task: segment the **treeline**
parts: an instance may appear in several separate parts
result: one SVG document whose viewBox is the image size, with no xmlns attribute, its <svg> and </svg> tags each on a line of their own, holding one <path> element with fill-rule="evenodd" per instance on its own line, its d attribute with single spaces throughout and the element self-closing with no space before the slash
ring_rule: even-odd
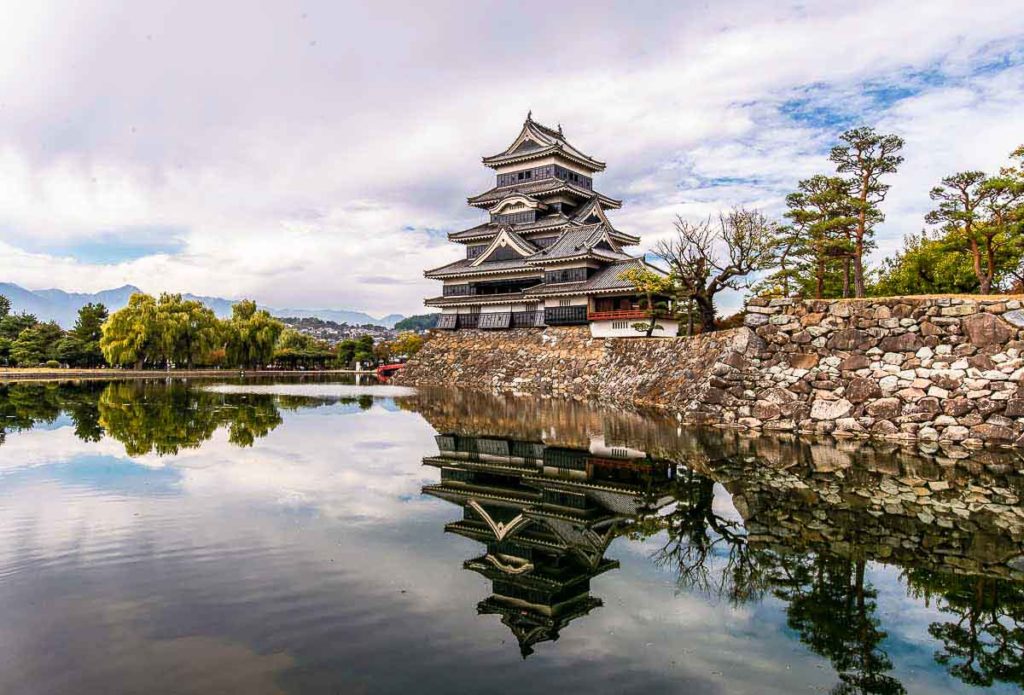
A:
<svg viewBox="0 0 1024 695">
<path fill-rule="evenodd" d="M 99 345 L 102 335 L 102 326 L 108 317 L 106 308 L 101 304 L 88 304 L 80 309 L 75 326 L 67 332 L 54 322 L 41 322 L 33 315 L 25 313 L 11 314 L 11 302 L 0 294 L 0 364 L 34 366 L 44 365 L 57 367 L 63 364 L 78 367 L 96 367 L 104 365 L 104 358 Z"/>
<path fill-rule="evenodd" d="M 162 294 L 158 297 L 138 292 L 130 297 L 127 306 L 109 315 L 105 307 L 95 303 L 81 308 L 75 327 L 66 332 L 54 322 L 40 323 L 32 314 L 12 314 L 10 302 L 0 295 L 0 364 L 21 366 L 75 367 L 190 368 L 227 367 L 253 369 L 267 367 L 302 368 L 349 368 L 359 363 L 365 366 L 414 354 L 423 340 L 414 334 L 400 334 L 395 341 L 375 343 L 371 335 L 333 345 L 290 328 L 248 299 L 234 304 L 230 318 L 221 319 L 201 301 L 184 299 L 180 294 Z"/>
<path fill-rule="evenodd" d="M 832 149 L 838 173 L 854 173 L 854 177 L 821 174 L 799 182 L 797 191 L 787 197 L 785 237 L 780 249 L 778 269 L 760 289 L 766 293 L 822 298 L 880 296 L 943 293 L 988 293 L 1020 290 L 1024 284 L 1024 234 L 1024 146 L 1012 152 L 1006 165 L 993 175 L 977 170 L 949 174 L 928 192 L 934 206 L 924 219 L 925 227 L 918 233 L 906 234 L 903 248 L 871 271 L 863 267 L 864 254 L 875 248 L 875 228 L 885 218 L 881 206 L 890 187 L 883 177 L 895 173 L 903 158 L 898 153 L 904 143 L 895 135 L 873 135 L 866 129 L 858 129 L 842 136 L 850 144 Z"/>
<path fill-rule="evenodd" d="M 395 325 L 395 329 L 399 331 L 422 331 L 435 328 L 437 325 L 439 313 L 431 313 L 429 314 L 415 315 L 407 317 L 399 321 Z"/>
<path fill-rule="evenodd" d="M 696 223 L 677 216 L 674 233 L 658 243 L 653 252 L 670 270 L 668 279 L 646 270 L 625 275 L 654 309 L 656 296 L 673 297 L 676 311 L 696 320 L 701 330 L 716 329 L 716 295 L 725 290 L 749 290 L 760 296 L 829 298 L 951 293 L 1024 292 L 1024 145 L 1010 154 L 1008 163 L 993 175 L 976 170 L 950 174 L 929 192 L 935 208 L 924 217 L 927 230 L 906 236 L 903 249 L 872 269 L 866 265 L 867 256 L 876 246 L 876 229 L 885 218 L 883 205 L 891 186 L 890 181 L 902 165 L 904 141 L 896 135 L 880 133 L 869 127 L 858 127 L 842 133 L 828 155 L 833 168 L 798 182 L 796 189 L 786 197 L 786 213 L 777 221 L 756 210 L 738 208 Z M 636 328 L 650 331 L 654 322 Z"/>
</svg>

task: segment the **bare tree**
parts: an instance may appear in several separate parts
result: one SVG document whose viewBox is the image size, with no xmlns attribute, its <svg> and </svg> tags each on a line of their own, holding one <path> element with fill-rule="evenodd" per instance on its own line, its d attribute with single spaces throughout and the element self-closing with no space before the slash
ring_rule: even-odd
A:
<svg viewBox="0 0 1024 695">
<path fill-rule="evenodd" d="M 737 208 L 719 215 L 717 222 L 711 218 L 695 223 L 678 216 L 674 223 L 675 235 L 670 239 L 659 242 L 654 250 L 655 255 L 670 266 L 680 299 L 691 299 L 697 304 L 703 332 L 715 329 L 715 296 L 724 289 L 740 290 L 749 285 L 749 274 L 768 269 L 776 262 L 782 238 L 780 225 L 759 211 Z"/>
</svg>

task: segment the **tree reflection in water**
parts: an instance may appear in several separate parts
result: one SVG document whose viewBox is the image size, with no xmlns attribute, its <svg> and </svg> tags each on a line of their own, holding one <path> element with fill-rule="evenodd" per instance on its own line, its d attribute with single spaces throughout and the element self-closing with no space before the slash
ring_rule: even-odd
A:
<svg viewBox="0 0 1024 695">
<path fill-rule="evenodd" d="M 218 429 L 227 427 L 229 443 L 242 447 L 252 446 L 257 439 L 264 437 L 282 423 L 280 410 L 311 406 L 308 399 L 291 399 L 255 394 L 232 395 L 215 393 L 191 387 L 182 381 L 131 381 L 66 383 L 17 383 L 0 385 L 0 444 L 8 432 L 28 429 L 37 424 L 54 422 L 63 414 L 72 421 L 76 437 L 92 443 L 108 436 L 123 444 L 127 455 L 138 456 L 147 454 L 174 455 L 185 449 L 195 449 L 211 438 Z"/>
<path fill-rule="evenodd" d="M 539 642 L 553 640 L 577 618 L 602 604 L 590 594 L 592 578 L 619 565 L 603 555 L 615 536 L 654 543 L 653 562 L 673 572 L 680 592 L 697 593 L 738 606 L 771 597 L 783 602 L 789 629 L 813 652 L 829 660 L 836 672 L 835 693 L 903 693 L 904 687 L 895 676 L 891 644 L 878 609 L 878 588 L 872 585 L 873 564 L 895 565 L 908 595 L 936 608 L 943 617 L 929 624 L 928 633 L 936 642 L 934 660 L 964 684 L 984 687 L 1002 683 L 1024 687 L 1024 515 L 1019 514 L 1024 481 L 1015 455 L 936 448 L 922 453 L 884 444 L 827 444 L 795 437 L 745 437 L 716 430 L 679 430 L 674 422 L 553 402 L 523 403 L 481 394 L 424 392 L 397 405 L 420 413 L 443 436 L 429 463 L 441 469 L 440 482 L 427 490 L 463 507 L 463 518 L 448 527 L 483 544 L 487 553 L 465 564 L 491 581 L 493 595 L 477 604 L 480 613 L 498 613 L 519 638 L 524 655 Z M 108 436 L 122 443 L 128 456 L 173 454 L 200 446 L 222 428 L 234 446 L 249 447 L 281 425 L 283 411 L 339 402 L 316 398 L 212 392 L 178 381 L 0 384 L 0 436 L 67 418 L 79 439 L 94 442 Z M 374 399 L 363 396 L 340 401 L 367 410 Z"/>
<path fill-rule="evenodd" d="M 663 517 L 664 543 L 653 554 L 654 562 L 675 571 L 680 589 L 727 601 L 734 606 L 761 600 L 767 592 L 786 602 L 787 624 L 812 651 L 830 660 L 841 682 L 831 692 L 893 694 L 906 692 L 898 680 L 887 674 L 894 664 L 880 646 L 887 634 L 879 629 L 875 590 L 865 582 L 865 562 L 821 554 L 802 554 L 754 547 L 741 522 L 721 516 L 714 509 L 714 480 L 683 468 L 677 476 L 672 493 L 677 502 L 673 511 Z"/>
</svg>

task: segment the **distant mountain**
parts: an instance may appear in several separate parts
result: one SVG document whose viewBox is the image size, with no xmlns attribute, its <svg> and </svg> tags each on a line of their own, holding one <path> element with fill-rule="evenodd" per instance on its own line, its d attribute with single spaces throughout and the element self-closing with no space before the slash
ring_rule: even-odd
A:
<svg viewBox="0 0 1024 695">
<path fill-rule="evenodd" d="M 74 324 L 80 308 L 89 303 L 102 303 L 112 312 L 125 306 L 131 295 L 142 290 L 131 285 L 94 293 L 70 293 L 55 289 L 30 291 L 12 283 L 0 283 L 0 295 L 6 296 L 11 302 L 13 311 L 33 314 L 43 321 L 53 320 L 66 329 Z M 391 328 L 404 317 L 396 314 L 377 319 L 363 312 L 348 310 L 322 309 L 279 309 L 267 307 L 271 314 L 278 317 L 315 318 L 353 325 L 369 324 Z M 216 315 L 223 318 L 229 316 L 235 301 L 222 298 L 182 294 L 187 299 L 201 301 L 212 309 Z"/>
</svg>

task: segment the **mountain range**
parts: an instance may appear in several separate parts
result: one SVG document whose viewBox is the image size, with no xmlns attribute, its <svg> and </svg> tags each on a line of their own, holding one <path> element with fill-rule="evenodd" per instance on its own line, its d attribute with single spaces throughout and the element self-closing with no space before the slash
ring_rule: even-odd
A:
<svg viewBox="0 0 1024 695">
<path fill-rule="evenodd" d="M 130 285 L 94 293 L 70 293 L 59 289 L 29 290 L 12 283 L 0 283 L 0 293 L 11 301 L 12 311 L 32 314 L 42 321 L 55 321 L 64 328 L 70 328 L 75 322 L 79 309 L 89 303 L 102 303 L 112 312 L 124 307 L 132 294 L 141 292 L 140 288 Z M 379 319 L 360 311 L 340 309 L 300 309 L 264 307 L 273 315 L 279 317 L 314 318 L 352 325 L 371 324 L 390 328 L 405 317 L 399 314 L 392 314 Z M 185 299 L 201 301 L 213 310 L 217 316 L 223 318 L 230 316 L 232 307 L 237 301 L 222 298 L 182 294 Z"/>
</svg>

